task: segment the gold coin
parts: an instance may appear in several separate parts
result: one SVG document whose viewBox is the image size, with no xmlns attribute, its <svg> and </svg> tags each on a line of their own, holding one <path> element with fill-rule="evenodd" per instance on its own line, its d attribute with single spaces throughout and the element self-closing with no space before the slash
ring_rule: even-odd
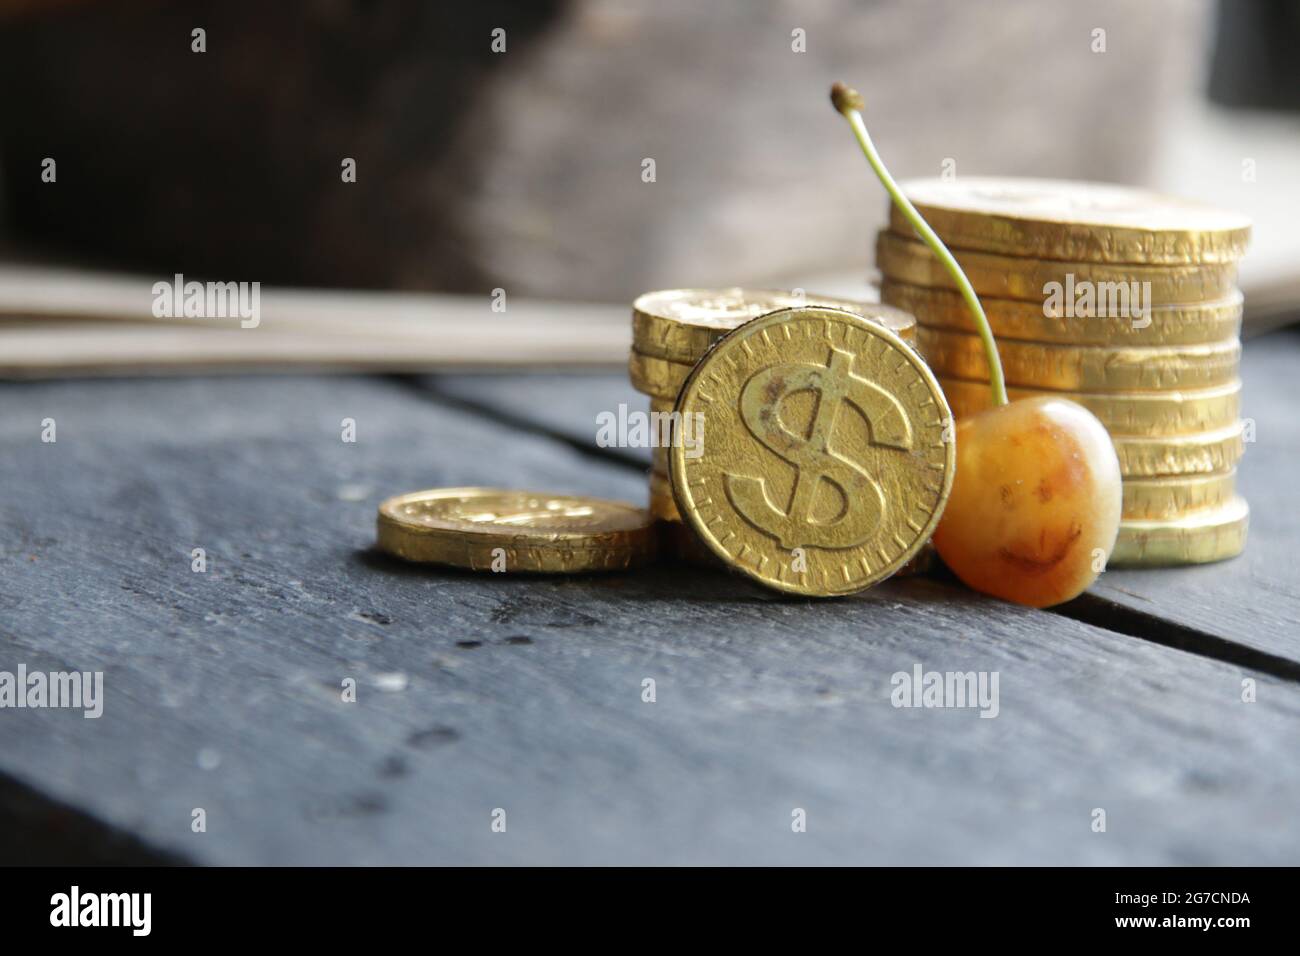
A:
<svg viewBox="0 0 1300 956">
<path fill-rule="evenodd" d="M 1123 481 L 1123 518 L 1133 520 L 1171 520 L 1199 510 L 1219 508 L 1231 501 L 1235 492 L 1235 469 L 1225 473 L 1217 474 L 1152 478 L 1148 479 L 1130 478 Z"/>
<path fill-rule="evenodd" d="M 628 371 L 633 388 L 652 397 L 673 400 L 694 366 L 647 355 L 634 350 L 629 353 Z"/>
<path fill-rule="evenodd" d="M 1250 238 L 1249 218 L 1201 204 L 1133 188 L 1103 184 L 1021 178 L 962 177 L 954 180 L 930 179 L 903 182 L 902 189 L 947 246 L 1037 258 L 1099 262 L 1181 264 L 1235 261 L 1243 255 Z M 914 233 L 904 217 L 891 203 L 891 229 L 909 239 Z"/>
<path fill-rule="evenodd" d="M 1077 302 L 1085 289 L 1091 289 L 1094 299 L 1106 299 L 1098 308 L 1099 314 L 1140 319 L 1146 307 L 1215 301 L 1230 297 L 1235 290 L 1236 264 L 1231 262 L 1176 265 L 1111 264 L 1024 258 L 958 249 L 951 250 L 978 295 L 1037 302 L 1050 309 L 1058 298 L 1063 302 Z M 921 286 L 956 289 L 946 269 L 923 242 L 884 231 L 878 235 L 875 263 L 885 278 Z"/>
<path fill-rule="evenodd" d="M 377 523 L 378 547 L 408 561 L 437 563 L 475 570 L 542 573 L 572 573 L 623 569 L 645 563 L 654 556 L 656 540 L 650 515 L 644 510 L 627 504 L 587 497 L 474 487 L 425 490 L 391 498 L 380 504 Z"/>
<path fill-rule="evenodd" d="M 1206 389 L 1167 392 L 1061 393 L 1046 389 L 1008 388 L 1008 395 L 1012 401 L 1036 395 L 1059 395 L 1081 404 L 1095 415 L 1112 435 L 1163 436 L 1209 431 L 1226 427 L 1239 420 L 1241 381 L 1234 382 Z M 955 416 L 961 419 L 992 406 L 988 381 L 964 380 L 940 375 L 939 380 Z"/>
<path fill-rule="evenodd" d="M 1221 429 L 1189 435 L 1148 437 L 1111 435 L 1119 459 L 1121 474 L 1125 479 L 1219 473 L 1235 468 L 1244 451 L 1243 424 L 1238 422 Z"/>
<path fill-rule="evenodd" d="M 649 509 L 652 516 L 657 520 L 679 522 L 683 520 L 678 508 L 673 494 L 669 476 L 652 471 L 649 480 L 650 493 L 649 498 Z"/>
<path fill-rule="evenodd" d="M 1234 496 L 1226 505 L 1213 509 L 1198 511 L 1176 519 L 1145 521 L 1125 520 L 1121 523 L 1116 543 L 1108 562 L 1108 567 L 1166 566 L 1207 563 L 1238 556 L 1246 547 L 1249 522 L 1249 507 L 1243 498 Z"/>
<path fill-rule="evenodd" d="M 693 365 L 721 336 L 749 320 L 778 309 L 810 305 L 841 309 L 855 313 L 886 326 L 910 343 L 915 322 L 910 315 L 888 306 L 808 293 L 801 295 L 792 291 L 756 290 L 734 287 L 715 289 L 684 289 L 649 292 L 637 298 L 633 306 L 633 348 L 643 354 Z"/>
<path fill-rule="evenodd" d="M 928 540 L 947 500 L 955 469 L 955 447 L 943 437 L 950 414 L 936 380 L 919 356 L 895 334 L 850 312 L 806 306 L 763 315 L 725 336 L 698 364 L 679 393 L 676 409 L 684 414 L 703 413 L 707 427 L 701 455 L 687 458 L 684 447 L 671 448 L 672 485 L 679 511 L 709 549 L 731 565 L 773 588 L 804 595 L 825 596 L 855 592 L 888 577 L 913 558 Z"/>
<path fill-rule="evenodd" d="M 1080 346 L 1002 340 L 997 346 L 1007 384 L 1066 391 L 1096 392 L 1195 389 L 1227 384 L 1237 380 L 1242 346 L 1235 338 L 1219 343 L 1142 348 L 1136 347 Z M 967 379 L 987 378 L 989 370 L 981 338 L 974 334 L 921 327 L 918 331 L 918 347 L 935 374 Z"/>
<path fill-rule="evenodd" d="M 1184 345 L 1221 342 L 1239 337 L 1243 302 L 1239 291 L 1218 302 L 1153 307 L 1145 318 L 1083 316 L 1070 309 L 1048 314 L 1042 303 L 984 297 L 980 301 L 998 342 L 1008 339 L 1074 345 L 1148 346 Z M 920 325 L 960 332 L 975 333 L 975 328 L 968 308 L 958 292 L 887 280 L 881 284 L 881 299 L 914 315 Z"/>
</svg>

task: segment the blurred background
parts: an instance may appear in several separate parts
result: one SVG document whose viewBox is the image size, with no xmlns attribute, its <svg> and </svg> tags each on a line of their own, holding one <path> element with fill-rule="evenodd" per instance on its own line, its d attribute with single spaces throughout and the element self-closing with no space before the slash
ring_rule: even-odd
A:
<svg viewBox="0 0 1300 956">
<path fill-rule="evenodd" d="M 0 246 L 4 259 L 273 284 L 482 293 L 500 286 L 519 296 L 624 303 L 646 289 L 698 285 L 821 283 L 820 291 L 851 291 L 869 277 L 872 238 L 887 205 L 825 93 L 832 79 L 845 79 L 866 94 L 868 124 L 896 176 L 937 175 L 946 161 L 961 175 L 1033 175 L 1148 185 L 1239 209 L 1258 223 L 1241 278 L 1253 308 L 1285 314 L 1300 296 L 1295 170 L 1300 167 L 1300 5 L 1283 0 L 1095 0 L 1085 3 L 1010 0 L 477 0 L 470 2 L 259 0 L 0 0 L 0 164 L 3 181 Z M 58 189 L 41 182 L 44 157 L 57 157 Z M 341 181 L 343 159 L 356 159 L 356 183 Z M 192 52 L 193 29 L 205 30 L 206 53 Z M 643 181 L 644 160 L 654 159 L 654 182 Z M 491 49 L 497 28 L 504 30 L 504 52 Z"/>
</svg>

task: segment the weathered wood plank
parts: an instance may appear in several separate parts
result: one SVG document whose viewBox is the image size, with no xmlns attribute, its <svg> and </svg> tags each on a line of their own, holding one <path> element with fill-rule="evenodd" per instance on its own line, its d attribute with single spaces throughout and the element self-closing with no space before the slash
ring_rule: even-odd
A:
<svg viewBox="0 0 1300 956">
<path fill-rule="evenodd" d="M 562 444 L 442 407 L 388 381 L 231 379 L 0 387 L 0 543 L 0 667 L 105 670 L 105 716 L 90 721 L 71 711 L 0 710 L 0 771 L 164 851 L 205 863 L 776 862 L 1296 863 L 1300 841 L 1286 814 L 1300 796 L 1293 728 L 1300 713 L 1300 687 L 1260 676 L 1257 703 L 1242 703 L 1239 669 L 1040 612 L 994 604 L 935 581 L 893 582 L 851 601 L 787 601 L 727 575 L 667 568 L 631 575 L 541 581 L 408 568 L 370 553 L 374 504 L 387 493 L 438 484 L 487 483 L 549 487 L 636 498 L 644 482 L 636 468 L 598 462 Z M 925 669 L 999 672 L 1000 715 L 891 707 L 890 676 L 920 663 Z M 357 704 L 340 701 L 340 680 L 351 675 L 361 685 Z M 39 443 L 40 419 L 58 420 L 58 443 Z M 358 443 L 339 442 L 340 418 L 357 419 Z M 210 570 L 190 571 L 190 548 L 207 547 Z M 791 833 L 792 809 L 808 811 L 808 833 Z M 507 810 L 507 833 L 490 832 L 492 809 Z M 1107 810 L 1108 832 L 1090 832 L 1091 811 Z M 194 807 L 207 810 L 207 833 L 190 832 Z M 642 702 L 643 679 L 656 680 L 657 702 Z"/>
<path fill-rule="evenodd" d="M 560 372 L 538 372 L 526 374 L 454 374 L 416 377 L 410 380 L 433 396 L 465 403 L 474 410 L 486 412 L 512 424 L 549 434 L 577 446 L 592 448 L 597 446 L 599 414 L 607 412 L 618 415 L 621 406 L 629 412 L 648 412 L 650 399 L 632 388 L 625 371 L 613 372 L 572 369 Z M 607 457 L 649 467 L 651 456 L 649 448 L 615 448 L 606 449 Z"/>
</svg>

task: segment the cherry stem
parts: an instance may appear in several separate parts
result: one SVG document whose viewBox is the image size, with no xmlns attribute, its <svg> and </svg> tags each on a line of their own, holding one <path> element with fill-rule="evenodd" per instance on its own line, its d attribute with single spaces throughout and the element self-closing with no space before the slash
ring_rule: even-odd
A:
<svg viewBox="0 0 1300 956">
<path fill-rule="evenodd" d="M 831 98 L 835 107 L 847 120 L 865 156 L 893 202 L 907 219 L 915 231 L 945 267 L 971 312 L 977 332 L 981 338 L 988 366 L 993 403 L 998 406 L 1008 404 L 1004 375 L 992 330 L 976 294 L 962 268 L 941 240 L 901 190 L 884 165 L 867 130 L 861 114 L 863 99 L 856 90 L 837 83 L 832 86 Z"/>
</svg>

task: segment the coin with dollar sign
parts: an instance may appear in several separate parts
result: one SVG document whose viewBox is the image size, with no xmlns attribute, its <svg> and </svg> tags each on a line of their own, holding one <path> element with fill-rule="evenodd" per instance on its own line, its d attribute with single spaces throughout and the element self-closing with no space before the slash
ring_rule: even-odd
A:
<svg viewBox="0 0 1300 956">
<path fill-rule="evenodd" d="M 912 558 L 930 537 L 951 488 L 955 465 L 949 410 L 937 381 L 917 354 L 894 333 L 855 314 L 834 308 L 798 307 L 769 313 L 730 332 L 700 361 L 682 387 L 676 406 L 679 413 L 704 416 L 703 446 L 690 458 L 681 446 L 671 449 L 670 471 L 677 507 L 711 551 L 730 564 L 772 588 L 814 597 L 853 593 L 889 577 Z"/>
</svg>

